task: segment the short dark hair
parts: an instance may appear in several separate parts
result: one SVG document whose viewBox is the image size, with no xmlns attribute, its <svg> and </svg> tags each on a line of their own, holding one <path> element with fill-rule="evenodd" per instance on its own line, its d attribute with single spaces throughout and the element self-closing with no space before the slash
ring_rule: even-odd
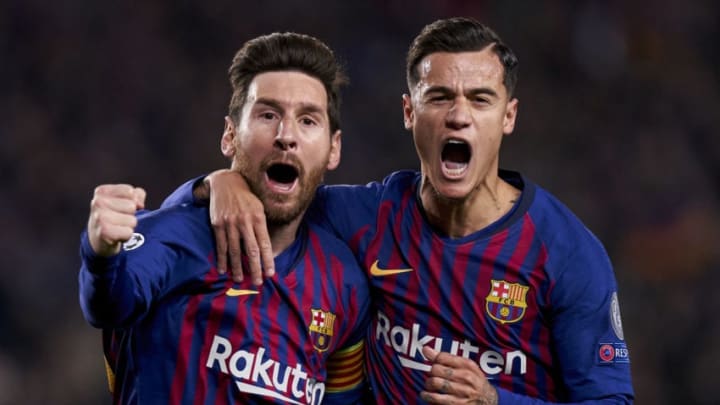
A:
<svg viewBox="0 0 720 405">
<path fill-rule="evenodd" d="M 418 36 L 413 41 L 408 51 L 406 65 L 406 74 L 408 87 L 411 91 L 420 79 L 417 66 L 425 56 L 438 52 L 449 52 L 453 53 L 464 52 L 480 51 L 491 45 L 493 52 L 497 54 L 504 68 L 504 76 L 503 81 L 509 96 L 513 94 L 517 80 L 518 59 L 513 52 L 491 28 L 471 18 L 457 17 L 438 20 L 424 27 Z"/>
<path fill-rule="evenodd" d="M 340 65 L 331 49 L 324 43 L 316 38 L 302 34 L 287 32 L 285 33 L 274 33 L 258 37 L 248 41 L 244 45 L 236 54 L 228 71 L 230 82 L 233 92 L 229 106 L 229 115 L 235 122 L 239 119 L 241 110 L 246 100 L 248 87 L 256 75 L 266 72 L 275 71 L 298 71 L 318 79 L 324 86 L 327 94 L 328 114 L 331 134 L 340 128 L 340 87 L 348 81 Z"/>
</svg>

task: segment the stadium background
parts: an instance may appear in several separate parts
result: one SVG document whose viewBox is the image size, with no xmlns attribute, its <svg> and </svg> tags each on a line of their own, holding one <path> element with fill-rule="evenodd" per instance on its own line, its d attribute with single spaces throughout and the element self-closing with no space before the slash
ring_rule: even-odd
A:
<svg viewBox="0 0 720 405">
<path fill-rule="evenodd" d="M 108 404 L 98 332 L 84 323 L 77 302 L 78 236 L 84 224 L 94 184 L 106 182 L 129 182 L 147 188 L 149 207 L 155 207 L 184 179 L 226 165 L 217 148 L 229 95 L 226 70 L 234 53 L 248 38 L 274 31 L 297 31 L 317 36 L 331 45 L 346 63 L 352 84 L 345 92 L 343 162 L 328 182 L 364 182 L 379 178 L 394 169 L 418 167 L 410 136 L 402 128 L 400 95 L 404 92 L 404 52 L 422 26 L 438 18 L 458 15 L 473 16 L 493 26 L 520 57 L 519 121 L 514 134 L 505 140 L 501 166 L 519 170 L 563 199 L 605 243 L 616 268 L 638 404 L 711 404 L 720 399 L 720 320 L 720 242 L 720 11 L 716 1 L 493 1 L 369 0 L 347 4 L 337 1 L 166 1 L 122 2 L 7 0 L 0 3 L 0 256 L 0 404 Z"/>
</svg>

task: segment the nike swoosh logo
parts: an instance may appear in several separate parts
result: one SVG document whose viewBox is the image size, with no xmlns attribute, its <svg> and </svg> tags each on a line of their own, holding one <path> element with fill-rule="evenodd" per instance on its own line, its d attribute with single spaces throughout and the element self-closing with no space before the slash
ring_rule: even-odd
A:
<svg viewBox="0 0 720 405">
<path fill-rule="evenodd" d="M 255 290 L 241 289 L 229 288 L 226 292 L 226 296 L 234 297 L 246 295 L 251 295 L 258 294 L 259 292 Z"/>
<path fill-rule="evenodd" d="M 379 261 L 377 259 L 372 265 L 370 269 L 371 275 L 376 276 L 383 277 L 381 276 L 386 276 L 413 271 L 413 268 L 390 269 L 381 269 L 378 265 Z"/>
</svg>

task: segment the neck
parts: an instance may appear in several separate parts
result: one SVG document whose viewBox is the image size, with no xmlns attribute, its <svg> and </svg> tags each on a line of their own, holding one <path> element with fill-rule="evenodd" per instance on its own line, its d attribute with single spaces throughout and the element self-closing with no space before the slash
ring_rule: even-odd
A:
<svg viewBox="0 0 720 405">
<path fill-rule="evenodd" d="M 440 195 L 424 175 L 422 180 L 420 195 L 421 202 L 431 225 L 445 234 L 452 238 L 460 238 L 484 229 L 510 211 L 520 195 L 520 191 L 495 175 L 486 179 L 468 194 L 464 199 L 449 199 Z"/>
<path fill-rule="evenodd" d="M 297 232 L 303 217 L 303 215 L 301 215 L 287 224 L 277 225 L 268 224 L 268 231 L 272 247 L 274 257 L 276 257 L 292 244 L 297 236 Z"/>
</svg>

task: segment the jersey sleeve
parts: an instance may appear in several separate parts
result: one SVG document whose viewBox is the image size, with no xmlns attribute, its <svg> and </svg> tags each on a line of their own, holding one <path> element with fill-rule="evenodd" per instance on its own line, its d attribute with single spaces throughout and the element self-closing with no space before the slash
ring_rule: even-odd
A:
<svg viewBox="0 0 720 405">
<path fill-rule="evenodd" d="M 176 189 L 165 199 L 161 205 L 161 208 L 167 208 L 184 204 L 200 203 L 195 198 L 193 194 L 193 190 L 198 183 L 203 181 L 207 176 L 203 175 L 186 181 Z"/>
<path fill-rule="evenodd" d="M 630 373 L 630 362 L 621 322 L 616 282 L 610 261 L 600 242 L 588 232 L 564 263 L 551 292 L 551 301 L 554 308 L 552 334 L 555 344 L 555 349 L 568 398 L 573 401 L 615 397 L 615 403 L 628 403 L 632 401 L 633 395 Z"/>
<path fill-rule="evenodd" d="M 634 396 L 631 382 L 628 351 L 622 331 L 617 296 L 617 286 L 610 260 L 600 242 L 584 227 L 580 232 L 572 232 L 575 242 L 563 249 L 550 250 L 548 267 L 554 276 L 550 289 L 547 293 L 550 306 L 548 320 L 551 324 L 552 346 L 553 355 L 557 362 L 557 380 L 561 385 L 560 389 L 568 402 L 584 404 L 623 404 L 632 403 Z M 542 404 L 549 403 L 498 388 L 500 404 Z"/>
<path fill-rule="evenodd" d="M 562 403 L 583 404 L 632 404 L 634 397 L 631 381 L 627 348 L 624 342 L 617 298 L 615 278 L 608 257 L 599 241 L 588 235 L 587 243 L 581 245 L 574 253 L 564 260 L 564 267 L 550 293 L 553 307 L 552 323 L 553 349 L 557 358 L 560 376 L 568 401 Z M 498 388 L 498 404 L 527 405 L 538 405 L 551 403 Z"/>
<path fill-rule="evenodd" d="M 86 230 L 81 237 L 80 257 L 82 262 L 79 274 L 79 291 L 80 305 L 85 318 L 91 325 L 101 328 L 113 328 L 130 326 L 147 313 L 155 298 L 168 288 L 168 274 L 180 256 L 170 243 L 166 243 L 155 228 L 140 213 L 137 229 L 132 239 L 124 244 L 119 254 L 108 258 L 97 257 L 91 248 Z"/>
</svg>

